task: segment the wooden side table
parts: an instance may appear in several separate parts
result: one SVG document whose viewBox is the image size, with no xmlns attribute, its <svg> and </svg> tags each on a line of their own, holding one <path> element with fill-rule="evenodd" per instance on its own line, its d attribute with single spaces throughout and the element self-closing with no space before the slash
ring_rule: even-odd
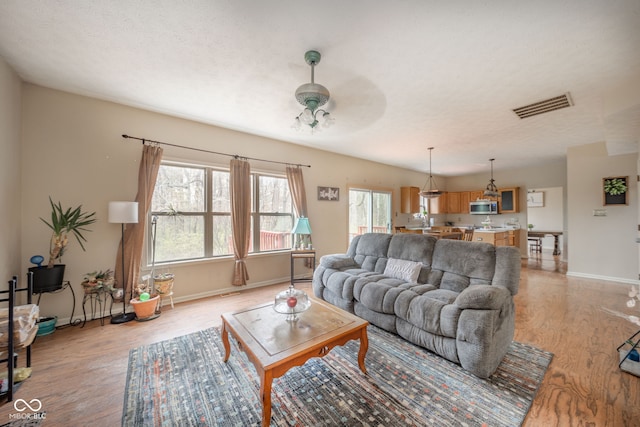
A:
<svg viewBox="0 0 640 427">
<path fill-rule="evenodd" d="M 304 282 L 311 282 L 313 274 L 315 270 L 316 260 L 316 254 L 315 250 L 292 250 L 290 254 L 290 266 L 291 284 L 295 286 L 295 283 Z M 312 263 L 311 268 L 311 278 L 295 278 L 294 274 L 295 260 L 299 259 L 309 260 Z"/>
</svg>

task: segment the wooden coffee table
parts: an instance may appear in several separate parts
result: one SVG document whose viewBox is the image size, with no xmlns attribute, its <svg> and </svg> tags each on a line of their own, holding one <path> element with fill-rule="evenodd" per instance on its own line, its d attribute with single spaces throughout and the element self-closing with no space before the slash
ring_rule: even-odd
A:
<svg viewBox="0 0 640 427">
<path fill-rule="evenodd" d="M 344 344 L 351 340 L 360 339 L 360 346 L 358 354 L 358 365 L 366 375 L 365 356 L 368 349 L 367 326 L 369 322 L 318 299 L 312 298 L 312 304 L 308 310 L 298 315 L 299 319 L 295 322 L 287 322 L 284 315 L 274 311 L 272 303 L 258 306 L 222 315 L 222 338 L 225 349 L 224 363 L 229 359 L 230 353 L 229 333 L 238 341 L 240 349 L 246 353 L 250 361 L 254 364 L 260 379 L 260 392 L 263 404 L 262 425 L 269 426 L 271 416 L 271 391 L 273 378 L 277 378 L 285 374 L 290 368 L 303 365 L 311 357 L 324 357 L 335 346 Z"/>
</svg>

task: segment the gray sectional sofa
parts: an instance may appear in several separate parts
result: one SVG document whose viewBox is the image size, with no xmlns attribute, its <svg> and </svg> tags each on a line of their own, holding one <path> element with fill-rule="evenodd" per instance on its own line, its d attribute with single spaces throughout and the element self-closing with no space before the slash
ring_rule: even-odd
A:
<svg viewBox="0 0 640 427">
<path fill-rule="evenodd" d="M 325 255 L 321 259 L 313 277 L 313 289 L 315 296 L 367 320 L 372 324 L 394 333 L 451 361 L 457 363 L 478 377 L 485 378 L 494 373 L 507 351 L 513 339 L 515 318 L 513 297 L 518 291 L 520 277 L 520 251 L 514 247 L 497 247 L 487 243 L 472 242 L 444 239 L 438 240 L 431 236 L 405 233 L 391 234 L 368 233 L 354 237 L 346 254 Z"/>
</svg>

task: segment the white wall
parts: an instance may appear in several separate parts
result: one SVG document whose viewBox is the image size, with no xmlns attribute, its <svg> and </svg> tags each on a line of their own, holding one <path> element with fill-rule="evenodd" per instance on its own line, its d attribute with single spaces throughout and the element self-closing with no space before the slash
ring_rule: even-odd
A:
<svg viewBox="0 0 640 427">
<path fill-rule="evenodd" d="M 121 135 L 126 134 L 203 149 L 258 158 L 311 165 L 304 173 L 314 244 L 320 256 L 327 253 L 344 252 L 347 246 L 348 184 L 390 188 L 394 190 L 394 210 L 399 211 L 399 187 L 407 185 L 422 185 L 424 174 L 229 130 L 36 86 L 25 83 L 23 91 L 22 185 L 22 208 L 23 212 L 21 261 L 23 272 L 29 267 L 28 259 L 35 254 L 47 255 L 50 232 L 38 218 L 49 215 L 49 196 L 67 206 L 82 204 L 86 210 L 97 212 L 98 221 L 87 235 L 86 252 L 82 251 L 77 242 L 72 241 L 63 261 L 67 266 L 65 278 L 71 282 L 76 292 L 77 306 L 81 303 L 81 282 L 84 274 L 91 271 L 113 267 L 120 236 L 120 225 L 107 223 L 107 202 L 114 200 L 134 200 L 137 190 L 137 174 L 141 150 L 141 142 L 123 139 Z M 234 261 L 228 258 L 214 261 L 190 262 L 171 268 L 176 275 L 175 293 L 178 300 L 238 290 L 230 285 Z M 250 276 L 249 287 L 286 281 L 289 274 L 289 253 L 251 256 L 247 263 Z M 41 310 L 47 315 L 57 314 L 62 320 L 70 317 L 71 297 L 68 292 L 42 295 Z M 165 146 L 165 158 L 229 165 L 229 158 Z M 317 201 L 316 186 L 340 187 L 339 202 Z M 252 161 L 252 168 L 283 172 L 285 167 Z"/>
<path fill-rule="evenodd" d="M 571 237 L 568 246 L 568 275 L 637 283 L 638 271 L 638 246 L 635 240 L 637 233 L 638 204 L 637 191 L 637 154 L 608 156 L 605 143 L 595 143 L 569 149 L 567 159 L 568 181 L 568 218 Z M 629 176 L 628 205 L 603 206 L 603 178 L 612 176 Z M 593 209 L 606 209 L 607 216 L 593 216 Z"/>
<path fill-rule="evenodd" d="M 20 235 L 21 214 L 20 205 L 21 196 L 20 175 L 20 137 L 21 115 L 21 80 L 13 70 L 0 57 L 0 153 L 0 204 L 2 208 L 3 219 L 0 224 L 0 279 L 3 284 L 0 289 L 5 289 L 7 281 L 14 275 L 19 277 L 20 285 L 25 285 L 26 276 L 21 274 L 20 263 L 21 244 Z"/>
</svg>

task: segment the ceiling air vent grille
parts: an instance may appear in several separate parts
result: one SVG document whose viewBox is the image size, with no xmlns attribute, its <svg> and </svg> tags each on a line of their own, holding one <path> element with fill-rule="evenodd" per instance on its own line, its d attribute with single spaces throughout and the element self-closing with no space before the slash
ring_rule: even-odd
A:
<svg viewBox="0 0 640 427">
<path fill-rule="evenodd" d="M 573 104 L 569 93 L 525 106 L 517 108 L 513 110 L 521 119 L 537 115 L 556 110 L 572 106 Z"/>
</svg>

